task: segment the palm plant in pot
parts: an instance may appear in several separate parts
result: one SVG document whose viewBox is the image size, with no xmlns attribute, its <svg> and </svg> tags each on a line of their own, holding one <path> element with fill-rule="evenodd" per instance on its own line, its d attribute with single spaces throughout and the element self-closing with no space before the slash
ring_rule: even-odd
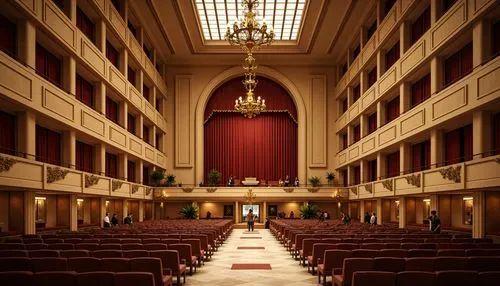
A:
<svg viewBox="0 0 500 286">
<path fill-rule="evenodd" d="M 307 204 L 300 207 L 299 210 L 301 218 L 306 219 L 315 219 L 320 211 L 319 207 L 316 205 Z"/>
<path fill-rule="evenodd" d="M 168 174 L 167 176 L 166 174 L 166 182 L 167 186 L 174 186 L 176 181 L 176 179 L 175 181 L 176 176 L 172 174 Z"/>
<path fill-rule="evenodd" d="M 213 169 L 208 173 L 209 186 L 214 187 L 218 186 L 220 184 L 221 174 L 220 172 L 214 169 Z"/>
<path fill-rule="evenodd" d="M 197 207 L 192 205 L 193 204 L 188 204 L 181 209 L 180 214 L 184 219 L 197 219 L 198 217 L 198 213 L 199 211 Z"/>
<path fill-rule="evenodd" d="M 335 173 L 332 171 L 328 171 L 326 177 L 327 180 L 330 185 L 332 185 L 334 183 L 335 177 Z"/>
<path fill-rule="evenodd" d="M 151 175 L 151 179 L 155 186 L 158 186 L 164 178 L 165 176 L 165 171 L 160 169 L 156 169 L 158 170 L 153 171 Z"/>
<path fill-rule="evenodd" d="M 313 176 L 308 179 L 310 185 L 314 188 L 316 188 L 320 186 L 321 178 L 316 176 Z"/>
</svg>

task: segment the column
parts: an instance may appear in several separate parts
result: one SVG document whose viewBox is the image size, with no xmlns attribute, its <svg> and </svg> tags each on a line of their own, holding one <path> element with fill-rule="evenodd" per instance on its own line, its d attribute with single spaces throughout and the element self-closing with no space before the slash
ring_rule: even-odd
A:
<svg viewBox="0 0 500 286">
<path fill-rule="evenodd" d="M 35 215 L 36 217 L 35 210 L 35 192 L 25 191 L 24 194 L 24 234 L 26 235 L 31 234 L 35 234 L 36 232 Z"/>
<path fill-rule="evenodd" d="M 352 99 L 352 89 L 349 85 L 347 88 L 347 94 L 346 96 L 348 104 L 348 109 L 350 108 L 353 102 Z"/>
<path fill-rule="evenodd" d="M 100 82 L 96 82 L 95 87 L 96 95 L 95 99 L 96 103 L 96 111 L 103 115 L 107 114 L 106 113 L 106 86 L 104 81 L 98 81 Z"/>
<path fill-rule="evenodd" d="M 78 225 L 77 206 L 77 195 L 69 195 L 70 199 L 69 198 L 70 216 L 70 231 L 77 231 L 78 229 Z"/>
<path fill-rule="evenodd" d="M 359 202 L 360 220 L 361 223 L 364 223 L 365 209 L 365 205 L 364 201 L 359 201 Z"/>
<path fill-rule="evenodd" d="M 431 155 L 431 168 L 437 168 L 438 164 L 442 164 L 444 160 L 444 156 L 443 154 L 444 148 L 443 131 L 438 129 L 431 129 L 431 139 L 430 137 L 431 152 L 430 157 Z"/>
<path fill-rule="evenodd" d="M 68 16 L 72 23 L 76 26 L 77 24 L 77 4 L 77 0 L 69 0 L 69 7 L 67 8 L 68 10 Z"/>
<path fill-rule="evenodd" d="M 63 63 L 63 89 L 74 96 L 76 93 L 76 61 L 74 57 L 73 56 L 69 56 L 64 58 Z"/>
<path fill-rule="evenodd" d="M 485 193 L 482 191 L 477 191 L 473 193 L 473 217 L 472 232 L 473 238 L 485 238 L 485 207 L 486 209 L 485 200 Z"/>
<path fill-rule="evenodd" d="M 17 113 L 17 127 L 18 131 L 17 150 L 20 152 L 25 154 L 25 158 L 32 160 L 35 160 L 36 150 L 36 121 L 35 114 L 30 111 L 25 111 Z"/>
<path fill-rule="evenodd" d="M 410 46 L 410 32 L 411 22 L 409 21 L 403 21 L 400 26 L 399 33 L 400 31 L 400 42 L 399 40 L 400 46 L 400 58 L 402 58 L 404 54 L 408 49 Z"/>
<path fill-rule="evenodd" d="M 138 221 L 141 222 L 144 220 L 144 201 L 139 201 L 139 206 Z"/>
<path fill-rule="evenodd" d="M 441 11 L 441 0 L 430 0 L 430 19 L 431 27 L 439 20 Z"/>
<path fill-rule="evenodd" d="M 379 152 L 378 154 L 377 152 L 377 171 L 378 179 L 381 179 L 386 177 L 386 157 L 384 153 Z"/>
<path fill-rule="evenodd" d="M 360 72 L 360 84 L 361 94 L 363 94 L 367 91 L 368 87 L 367 87 L 368 85 L 367 74 L 366 70 L 362 69 Z"/>
<path fill-rule="evenodd" d="M 404 197 L 400 197 L 399 200 L 399 228 L 405 228 L 407 224 L 406 221 L 406 198 Z"/>
<path fill-rule="evenodd" d="M 439 196 L 437 195 L 431 195 L 430 198 L 430 210 L 436 210 L 438 213 L 439 216 Z"/>
<path fill-rule="evenodd" d="M 144 165 L 143 160 L 140 159 L 135 162 L 136 163 L 136 167 L 135 174 L 137 182 L 141 183 L 139 184 L 144 184 L 143 171 L 143 169 Z"/>
<path fill-rule="evenodd" d="M 478 110 L 473 113 L 473 149 L 474 159 L 484 157 L 490 154 L 484 154 L 492 149 L 491 146 L 492 139 L 491 136 L 491 115 L 489 112 L 482 110 Z"/>
<path fill-rule="evenodd" d="M 103 227 L 104 225 L 103 220 L 106 214 L 106 199 L 105 197 L 101 197 L 99 198 L 100 216 L 100 226 Z"/>
<path fill-rule="evenodd" d="M 410 172 L 411 166 L 411 143 L 401 142 L 400 145 L 400 174 L 405 174 Z"/>
<path fill-rule="evenodd" d="M 360 29 L 360 49 L 362 49 L 367 40 L 366 37 L 367 39 L 367 32 L 366 28 L 362 25 Z"/>
<path fill-rule="evenodd" d="M 28 66 L 34 69 L 36 68 L 36 28 L 31 20 L 26 20 L 18 24 L 17 27 L 19 37 L 17 49 L 18 54 L 22 62 L 24 62 Z"/>
<path fill-rule="evenodd" d="M 377 102 L 377 128 L 378 128 L 382 127 L 385 123 L 385 103 L 384 101 L 381 101 Z"/>
<path fill-rule="evenodd" d="M 128 154 L 126 153 L 121 153 L 123 154 L 119 154 L 118 159 L 119 157 L 118 168 L 118 178 L 122 180 L 127 180 L 128 172 Z"/>
<path fill-rule="evenodd" d="M 362 183 L 367 182 L 367 165 L 367 161 L 362 159 L 361 161 L 360 159 L 360 182 Z"/>
<path fill-rule="evenodd" d="M 400 86 L 400 114 L 402 114 L 409 110 L 411 105 L 411 87 L 409 82 L 402 82 Z"/>
<path fill-rule="evenodd" d="M 381 200 L 380 198 L 376 200 L 376 206 L 377 212 L 376 210 L 377 216 L 377 224 L 379 225 L 383 224 L 383 213 L 382 198 Z"/>
<path fill-rule="evenodd" d="M 352 185 L 354 181 L 353 178 L 353 173 L 352 166 L 348 165 L 347 168 L 347 185 L 350 186 Z"/>
<path fill-rule="evenodd" d="M 377 27 L 379 27 L 381 22 L 383 21 L 384 17 L 384 11 L 383 2 L 380 0 L 378 1 L 377 2 L 376 8 L 377 22 Z"/>
<path fill-rule="evenodd" d="M 105 20 L 101 18 L 101 19 L 98 20 L 96 24 L 96 45 L 100 51 L 104 54 L 106 53 L 106 24 Z"/>
<path fill-rule="evenodd" d="M 443 75 L 444 71 L 443 70 L 442 59 L 441 59 L 436 56 L 434 56 L 431 60 L 431 96 L 433 96 L 437 93 L 442 89 L 443 81 Z"/>
<path fill-rule="evenodd" d="M 74 130 L 69 130 L 71 131 L 65 131 L 63 134 L 63 165 L 66 167 L 74 169 L 76 168 L 76 134 Z"/>
<path fill-rule="evenodd" d="M 261 222 L 264 223 L 266 222 L 266 219 L 268 215 L 267 214 L 267 203 L 265 200 L 262 204 L 263 209 L 262 212 L 262 217 L 261 215 L 262 219 Z"/>
<path fill-rule="evenodd" d="M 237 201 L 235 201 L 235 207 L 234 214 L 235 224 L 239 223 L 240 219 L 239 202 Z"/>
<path fill-rule="evenodd" d="M 491 49 L 492 45 L 491 40 L 492 40 L 491 33 L 491 25 L 484 19 L 480 19 L 474 23 L 473 28 L 473 52 L 474 50 L 473 57 L 473 68 L 479 66 L 487 60 L 491 54 Z"/>
<path fill-rule="evenodd" d="M 122 218 L 126 218 L 124 217 L 128 216 L 128 200 L 124 199 L 122 203 L 123 207 L 123 212 L 122 212 L 123 214 Z"/>
<path fill-rule="evenodd" d="M 138 75 L 136 79 L 137 87 L 137 91 L 138 89 L 141 93 L 142 96 L 144 92 L 143 90 L 144 78 L 144 73 L 142 69 L 139 69 L 137 75 Z"/>
<path fill-rule="evenodd" d="M 106 151 L 105 144 L 103 143 L 101 143 L 95 146 L 96 158 L 96 168 L 97 172 L 101 175 L 105 175 L 106 171 Z"/>
<path fill-rule="evenodd" d="M 152 131 L 150 135 L 150 139 L 149 141 L 153 147 L 156 147 L 154 148 L 158 149 L 158 146 L 156 146 L 156 125 L 152 125 L 151 131 Z"/>
<path fill-rule="evenodd" d="M 128 104 L 125 100 L 120 102 L 120 110 L 119 114 L 120 118 L 119 119 L 119 123 L 123 128 L 127 129 L 128 113 Z"/>
<path fill-rule="evenodd" d="M 385 51 L 381 49 L 380 49 L 377 54 L 377 79 L 380 79 L 381 77 L 385 72 Z"/>
<path fill-rule="evenodd" d="M 136 118 L 136 134 L 139 138 L 143 139 L 143 127 L 144 117 L 141 112 Z"/>
<path fill-rule="evenodd" d="M 368 132 L 368 116 L 365 114 L 361 114 L 360 117 L 360 134 L 361 138 L 364 138 Z"/>
<path fill-rule="evenodd" d="M 119 57 L 119 68 L 120 72 L 124 75 L 126 81 L 128 78 L 128 53 L 126 49 L 124 48 L 122 49 L 121 49 Z"/>
<path fill-rule="evenodd" d="M 349 124 L 346 129 L 348 138 L 348 146 L 352 145 L 354 141 L 354 137 L 353 126 L 350 124 Z"/>
</svg>

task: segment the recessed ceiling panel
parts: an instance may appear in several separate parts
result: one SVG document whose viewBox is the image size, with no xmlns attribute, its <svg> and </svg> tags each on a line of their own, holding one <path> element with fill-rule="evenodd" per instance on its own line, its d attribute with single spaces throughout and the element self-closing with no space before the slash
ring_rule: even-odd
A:
<svg viewBox="0 0 500 286">
<path fill-rule="evenodd" d="M 305 5 L 307 0 L 260 0 L 257 9 L 257 15 L 258 19 L 266 19 L 268 25 L 274 27 L 275 36 L 275 40 L 297 40 L 297 39 L 302 22 Z M 195 2 L 202 32 L 205 40 L 223 40 L 228 22 L 233 23 L 237 17 L 241 18 L 243 14 L 242 0 L 194 0 Z"/>
</svg>

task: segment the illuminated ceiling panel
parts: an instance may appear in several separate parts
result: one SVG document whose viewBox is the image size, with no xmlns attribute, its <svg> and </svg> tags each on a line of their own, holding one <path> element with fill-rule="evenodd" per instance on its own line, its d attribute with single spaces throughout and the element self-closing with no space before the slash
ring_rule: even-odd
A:
<svg viewBox="0 0 500 286">
<path fill-rule="evenodd" d="M 257 8 L 257 17 L 266 19 L 268 25 L 273 26 L 275 33 L 275 40 L 297 40 L 303 17 L 304 8 L 307 0 L 260 0 L 260 4 Z M 201 30 L 205 40 L 223 40 L 228 22 L 234 22 L 237 16 L 242 18 L 242 13 L 243 7 L 241 6 L 242 0 L 194 0 L 201 25 Z"/>
</svg>

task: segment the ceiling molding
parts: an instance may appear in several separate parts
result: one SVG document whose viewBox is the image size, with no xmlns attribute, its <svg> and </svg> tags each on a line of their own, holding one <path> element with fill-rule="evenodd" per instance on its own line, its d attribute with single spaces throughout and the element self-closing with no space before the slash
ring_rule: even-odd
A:
<svg viewBox="0 0 500 286">
<path fill-rule="evenodd" d="M 173 56 L 176 53 L 174 48 L 171 42 L 165 29 L 165 27 L 161 21 L 157 11 L 157 9 L 152 1 L 153 0 L 147 0 L 147 4 L 148 6 L 155 18 L 156 23 L 157 23 L 166 42 L 170 52 Z"/>
<path fill-rule="evenodd" d="M 192 41 L 191 35 L 190 35 L 186 24 L 184 20 L 184 16 L 182 10 L 181 11 L 178 1 L 180 0 L 173 0 L 172 3 L 178 19 L 179 19 L 181 28 L 189 47 L 191 53 L 195 53 L 194 45 Z"/>
<path fill-rule="evenodd" d="M 352 9 L 353 11 L 354 7 L 358 0 L 351 0 L 347 10 L 345 12 L 340 26 L 332 40 L 330 44 L 328 49 L 327 54 L 331 55 L 332 52 L 347 22 L 350 18 L 352 14 Z"/>
<path fill-rule="evenodd" d="M 330 0 L 326 0 L 322 3 L 320 15 L 315 25 L 313 36 L 312 35 L 311 41 L 309 41 L 307 50 L 307 54 L 310 54 L 315 43 L 320 29 L 319 29 L 322 25 L 328 9 L 325 8 L 329 3 Z M 303 24 L 300 30 L 300 38 L 298 39 L 301 39 L 302 30 L 304 25 Z M 305 22 L 305 18 L 304 17 L 303 22 Z M 307 8 L 308 9 L 309 8 L 309 4 Z M 305 17 L 307 16 L 302 16 Z"/>
</svg>

